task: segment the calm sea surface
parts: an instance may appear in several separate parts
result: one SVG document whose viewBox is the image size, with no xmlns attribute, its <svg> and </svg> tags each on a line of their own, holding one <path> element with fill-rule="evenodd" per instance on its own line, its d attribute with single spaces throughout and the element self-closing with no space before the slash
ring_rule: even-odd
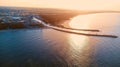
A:
<svg viewBox="0 0 120 67">
<path fill-rule="evenodd" d="M 74 18 L 68 23 L 69 27 L 74 28 L 81 29 L 98 29 L 101 31 L 99 32 L 86 32 L 89 33 L 104 34 L 108 34 L 117 35 L 118 37 L 119 38 L 115 38 L 99 37 L 87 36 L 72 34 L 58 31 L 51 29 L 31 29 L 33 30 L 28 29 L 10 30 L 4 30 L 0 31 L 0 67 L 120 67 L 120 14 L 114 13 L 100 13 L 102 14 L 98 14 L 84 15 L 78 16 Z"/>
</svg>

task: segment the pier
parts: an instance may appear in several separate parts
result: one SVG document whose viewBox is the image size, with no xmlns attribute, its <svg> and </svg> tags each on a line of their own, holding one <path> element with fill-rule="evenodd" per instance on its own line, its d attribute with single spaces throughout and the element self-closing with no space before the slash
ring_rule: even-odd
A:
<svg viewBox="0 0 120 67">
<path fill-rule="evenodd" d="M 33 17 L 33 21 L 34 20 L 40 23 L 44 26 L 58 31 L 69 33 L 80 35 L 91 36 L 105 37 L 113 38 L 117 38 L 119 37 L 115 35 L 111 35 L 97 34 L 92 34 L 86 33 L 76 32 L 72 31 L 76 29 L 71 30 L 73 29 L 69 28 L 66 28 L 62 27 L 64 28 L 61 27 L 53 26 L 49 24 L 47 24 L 41 20 L 37 19 L 38 18 Z M 100 30 L 85 30 L 88 31 L 97 31 L 98 32 Z"/>
</svg>

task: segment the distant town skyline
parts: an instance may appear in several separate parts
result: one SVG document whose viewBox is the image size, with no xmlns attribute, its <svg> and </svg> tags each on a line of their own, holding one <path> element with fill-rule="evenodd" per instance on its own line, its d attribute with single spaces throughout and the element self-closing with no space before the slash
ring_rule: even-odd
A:
<svg viewBox="0 0 120 67">
<path fill-rule="evenodd" d="M 0 6 L 10 6 L 25 7 L 33 7 L 48 8 L 59 8 L 70 9 L 85 10 L 120 10 L 120 3 L 119 5 L 120 1 L 118 0 L 0 0 Z"/>
</svg>

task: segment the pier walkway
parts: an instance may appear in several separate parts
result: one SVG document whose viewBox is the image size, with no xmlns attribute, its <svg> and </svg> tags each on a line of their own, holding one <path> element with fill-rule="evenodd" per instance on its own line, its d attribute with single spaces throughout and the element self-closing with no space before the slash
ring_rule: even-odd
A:
<svg viewBox="0 0 120 67">
<path fill-rule="evenodd" d="M 47 24 L 41 20 L 40 20 L 36 18 L 34 16 L 32 20 L 39 22 L 41 24 L 46 27 L 56 30 L 63 32 L 75 34 L 79 35 L 92 36 L 104 37 L 117 38 L 119 37 L 115 35 L 110 35 L 98 34 L 92 34 L 88 33 L 76 32 L 71 29 L 67 28 L 69 29 L 60 27 L 49 25 L 51 24 Z"/>
</svg>

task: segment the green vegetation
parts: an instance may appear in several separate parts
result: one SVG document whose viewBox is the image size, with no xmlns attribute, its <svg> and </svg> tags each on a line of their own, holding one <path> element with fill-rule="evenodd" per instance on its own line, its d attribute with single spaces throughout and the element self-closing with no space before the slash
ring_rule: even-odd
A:
<svg viewBox="0 0 120 67">
<path fill-rule="evenodd" d="M 12 29 L 18 29 L 25 28 L 25 25 L 22 23 L 0 23 L 0 30 L 5 29 L 11 28 Z"/>
<path fill-rule="evenodd" d="M 57 25 L 66 20 L 72 19 L 71 18 L 76 16 L 80 14 L 80 12 L 79 11 L 71 10 L 55 9 L 39 9 L 35 11 L 33 11 L 33 14 L 39 15 L 42 19 L 44 22 L 54 25 Z"/>
<path fill-rule="evenodd" d="M 5 23 L 7 24 L 3 23 L 0 23 L 0 30 L 5 29 L 7 29 L 9 26 L 9 24 Z"/>
<path fill-rule="evenodd" d="M 53 15 L 55 14 L 51 15 L 53 14 L 49 15 L 48 13 L 48 15 L 44 15 L 40 14 L 41 17 L 42 15 L 43 21 L 46 21 L 44 22 L 49 23 L 53 25 L 57 25 L 62 22 L 66 20 L 68 20 L 76 15 L 72 14 L 69 14 L 61 13 L 63 14 L 59 14 Z"/>
<path fill-rule="evenodd" d="M 44 27 L 42 24 L 29 24 L 29 26 L 34 27 L 41 27 L 39 28 Z"/>
<path fill-rule="evenodd" d="M 10 25 L 9 23 L 9 28 L 14 29 L 18 29 L 25 28 L 25 25 L 22 23 L 11 23 Z"/>
</svg>

